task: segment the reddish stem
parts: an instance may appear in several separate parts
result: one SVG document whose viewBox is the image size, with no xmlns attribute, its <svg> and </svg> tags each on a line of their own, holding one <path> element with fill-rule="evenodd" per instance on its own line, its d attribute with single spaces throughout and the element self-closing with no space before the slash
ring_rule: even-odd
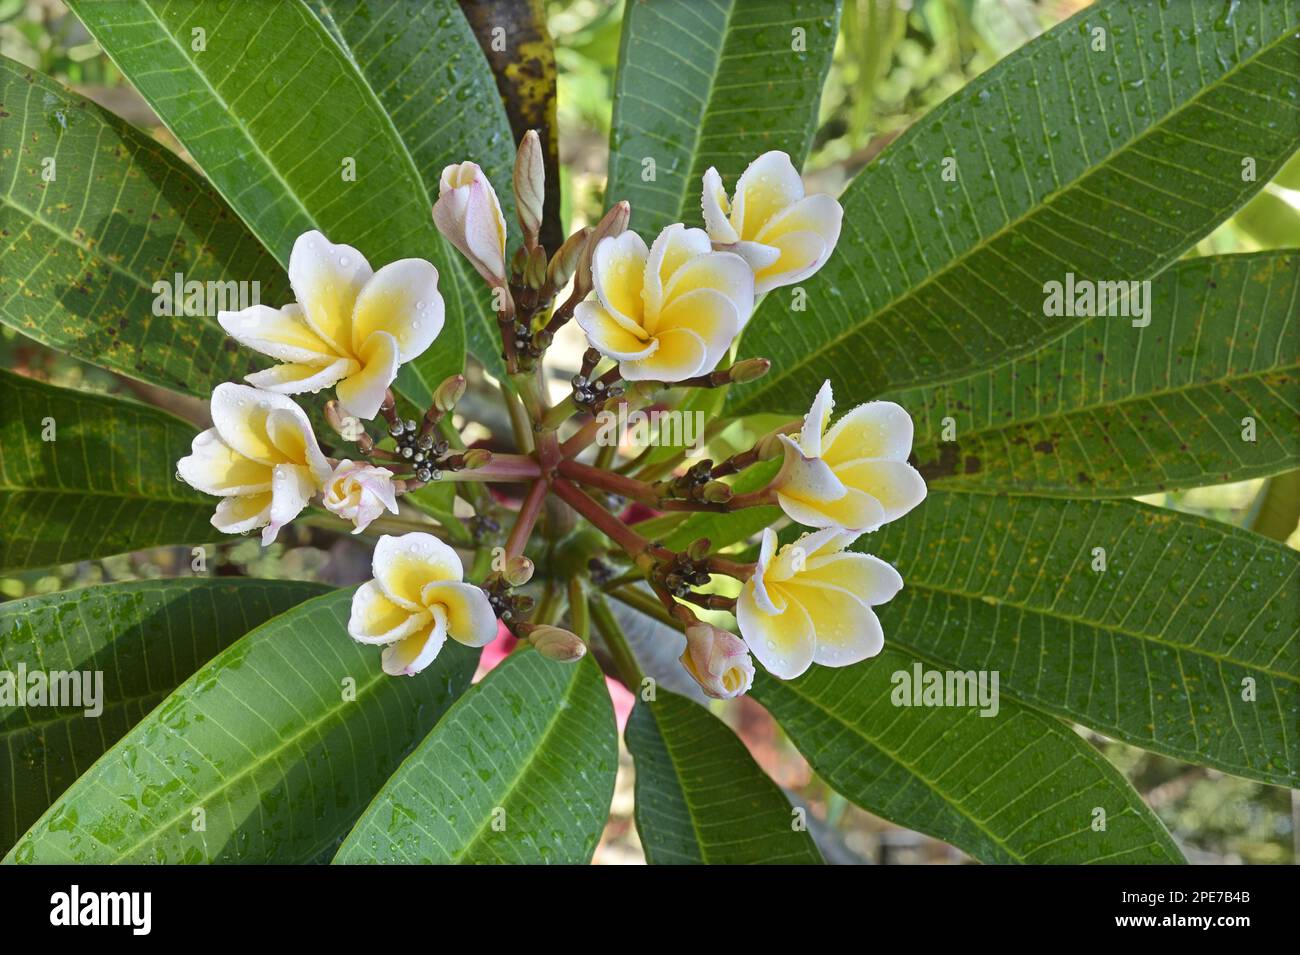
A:
<svg viewBox="0 0 1300 955">
<path fill-rule="evenodd" d="M 543 507 L 548 487 L 546 481 L 538 478 L 531 486 L 523 501 L 518 515 L 505 544 L 505 556 L 507 560 L 523 555 L 525 547 Z"/>
</svg>

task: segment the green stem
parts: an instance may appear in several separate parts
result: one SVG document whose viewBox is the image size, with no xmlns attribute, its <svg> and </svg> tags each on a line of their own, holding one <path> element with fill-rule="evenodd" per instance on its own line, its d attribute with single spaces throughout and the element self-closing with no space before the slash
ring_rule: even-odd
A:
<svg viewBox="0 0 1300 955">
<path fill-rule="evenodd" d="M 678 630 L 684 630 L 684 625 L 664 608 L 661 602 L 631 588 L 611 589 L 608 594 L 633 609 L 665 625 Z"/>
<path fill-rule="evenodd" d="M 590 632 L 590 618 L 588 598 L 582 577 L 574 576 L 569 579 L 568 586 L 568 596 L 570 629 L 585 642 L 589 642 Z"/>
<path fill-rule="evenodd" d="M 591 618 L 609 651 L 622 682 L 633 692 L 638 691 L 644 678 L 641 668 L 617 620 L 603 596 L 593 592 L 589 597 Z"/>
</svg>

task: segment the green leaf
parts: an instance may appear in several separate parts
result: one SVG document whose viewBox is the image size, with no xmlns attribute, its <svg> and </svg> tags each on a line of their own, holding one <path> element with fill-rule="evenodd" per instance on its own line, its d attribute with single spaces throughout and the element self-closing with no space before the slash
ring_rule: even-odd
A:
<svg viewBox="0 0 1300 955">
<path fill-rule="evenodd" d="M 617 768 L 617 742 L 612 706 L 599 668 L 590 656 L 573 665 L 550 661 L 534 651 L 526 650 L 512 654 L 459 702 L 390 779 L 341 846 L 334 862 L 511 863 L 589 863 L 606 822 Z"/>
<path fill-rule="evenodd" d="M 954 382 L 889 394 L 912 414 L 917 426 L 917 466 L 930 484 L 962 489 L 1019 491 L 1074 497 L 1122 496 L 1247 479 L 1300 466 L 1300 433 L 1295 426 L 1300 393 L 1296 375 L 1300 367 L 1300 252 L 1280 252 L 1184 260 L 1161 275 L 1151 286 L 1149 328 L 1134 328 L 1126 318 L 1093 318 L 1044 348 L 1000 366 Z M 956 441 L 940 443 L 944 417 L 955 425 Z M 1255 420 L 1255 440 L 1242 440 L 1244 418 Z"/>
<path fill-rule="evenodd" d="M 381 672 L 378 648 L 358 645 L 345 632 L 353 590 L 347 588 L 307 602 L 250 632 L 182 685 L 71 786 L 19 842 L 6 860 L 20 863 L 75 862 L 308 862 L 327 858 L 393 770 L 468 685 L 478 655 L 450 640 L 432 666 L 414 678 L 396 678 Z"/>
<path fill-rule="evenodd" d="M 10 807 L 0 816 L 0 854 L 6 853 L 48 806 L 105 751 L 195 670 L 252 628 L 329 588 L 316 583 L 228 578 L 191 578 L 103 584 L 0 604 L 0 673 L 42 673 L 53 681 L 57 673 L 99 672 L 103 685 L 96 697 L 101 713 L 87 718 L 88 705 L 34 709 L 23 706 L 0 707 L 0 777 L 13 783 L 6 797 Z M 26 685 L 15 675 L 16 687 Z"/>
<path fill-rule="evenodd" d="M 791 805 L 779 787 L 759 768 L 740 739 L 707 709 L 660 688 L 653 703 L 638 702 L 629 719 L 624 737 L 636 764 L 635 803 L 636 824 L 648 863 L 655 864 L 751 864 L 760 863 L 817 864 L 823 860 L 806 829 L 795 829 Z"/>
<path fill-rule="evenodd" d="M 317 228 L 333 242 L 356 246 L 375 268 L 406 256 L 430 260 L 443 275 L 454 275 L 449 248 L 433 228 L 430 200 L 413 162 L 387 114 L 355 64 L 301 0 L 271 4 L 225 3 L 207 0 L 176 4 L 158 0 L 74 0 L 68 5 L 270 252 L 285 266 L 296 237 Z M 403 372 L 404 394 L 416 402 L 445 377 L 448 357 L 463 352 L 463 341 L 454 329 L 463 312 L 454 281 L 439 284 L 447 303 L 447 320 L 440 340 Z M 203 30 L 203 49 L 195 50 L 195 29 Z M 279 306 L 288 301 L 264 295 L 264 304 Z M 354 168 L 355 181 L 343 178 Z"/>
<path fill-rule="evenodd" d="M 1045 315 L 1045 282 L 1146 280 L 1173 262 L 1259 190 L 1300 145 L 1300 2 L 1226 4 L 1220 0 L 1181 0 L 1175 4 L 1100 0 L 1002 60 L 911 127 L 856 178 L 843 195 L 844 228 L 836 251 L 821 272 L 803 284 L 806 303 L 787 288 L 769 295 L 748 328 L 740 351 L 773 359 L 772 373 L 730 394 L 732 410 L 805 411 L 823 379 L 835 379 L 841 404 L 851 404 L 891 389 L 945 380 L 1003 361 L 1062 336 L 1082 319 Z M 1243 160 L 1254 159 L 1255 179 L 1243 182 Z"/>
<path fill-rule="evenodd" d="M 0 153 L 4 170 L 0 195 L 0 322 L 45 345 L 97 365 L 168 388 L 206 397 L 217 382 L 238 377 L 266 364 L 255 354 L 226 347 L 226 336 L 214 319 L 218 308 L 239 306 L 237 282 L 255 283 L 264 299 L 282 298 L 289 288 L 285 274 L 211 187 L 185 163 L 149 137 L 43 75 L 0 56 Z M 187 282 L 213 283 L 213 308 L 185 318 L 154 314 L 157 281 L 171 287 L 178 273 Z"/>
<path fill-rule="evenodd" d="M 892 675 L 912 672 L 918 659 L 889 645 L 879 656 L 847 668 L 815 667 L 795 681 L 781 681 L 760 672 L 751 692 L 773 715 L 817 773 L 838 792 L 864 808 L 898 824 L 940 838 L 989 863 L 1167 863 L 1184 861 L 1167 832 L 1125 779 L 1096 750 L 1062 723 L 1003 698 L 996 716 L 984 717 L 976 706 L 901 708 L 890 699 L 899 685 Z M 1105 811 L 1105 830 L 1094 830 L 1098 808 Z"/>
<path fill-rule="evenodd" d="M 167 544 L 194 543 L 210 540 L 216 533 L 210 524 L 215 502 L 175 478 L 176 461 L 188 453 L 195 432 L 190 425 L 160 410 L 118 398 L 63 389 L 0 370 L 0 406 L 6 410 L 0 422 L 0 506 L 0 570 L 45 566 Z"/>
<path fill-rule="evenodd" d="M 653 3 L 626 2 L 618 72 L 615 79 L 608 201 L 628 200 L 633 208 L 633 227 L 649 241 L 669 223 L 701 224 L 701 176 L 715 165 L 729 190 L 751 161 L 768 150 L 783 150 L 800 166 L 812 141 L 823 83 L 835 46 L 840 0 L 659 0 Z M 653 178 L 646 180 L 648 158 L 654 161 Z M 796 48 L 797 31 L 803 31 L 804 50 Z"/>
<path fill-rule="evenodd" d="M 495 187 L 510 231 L 518 241 L 512 186 L 513 138 L 492 73 L 462 12 L 455 0 L 330 0 L 326 3 L 313 0 L 311 7 L 329 25 L 377 95 L 415 163 L 429 197 L 437 198 L 441 171 L 449 164 L 471 160 L 479 164 Z M 448 276 L 457 286 L 464 331 L 472 353 L 499 379 L 505 376 L 498 328 L 486 285 L 463 258 L 452 250 L 448 255 Z M 447 336 L 447 329 L 430 351 L 445 362 L 437 370 L 425 369 L 432 386 L 463 368 L 463 338 L 457 350 Z"/>
<path fill-rule="evenodd" d="M 1300 554 L 1261 536 L 1226 525 L 1128 501 L 1073 501 L 935 491 L 919 509 L 859 542 L 859 546 L 895 564 L 906 581 L 904 590 L 880 610 L 887 641 L 942 668 L 999 671 L 1002 694 L 1144 748 L 1269 783 L 1300 786 L 1300 745 L 1294 723 L 1300 704 L 1300 608 L 1294 597 L 1300 581 Z"/>
</svg>

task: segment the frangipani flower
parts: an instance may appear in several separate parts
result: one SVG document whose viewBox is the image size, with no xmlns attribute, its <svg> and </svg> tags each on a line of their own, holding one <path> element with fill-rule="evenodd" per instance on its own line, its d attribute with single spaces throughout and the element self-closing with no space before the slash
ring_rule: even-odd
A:
<svg viewBox="0 0 1300 955">
<path fill-rule="evenodd" d="M 719 699 L 731 699 L 747 693 L 752 685 L 755 670 L 746 643 L 732 633 L 703 622 L 698 622 L 686 628 L 687 647 L 679 661 L 708 697 Z"/>
<path fill-rule="evenodd" d="M 325 484 L 322 497 L 324 508 L 355 525 L 354 534 L 362 531 L 386 509 L 395 515 L 398 511 L 393 480 L 393 472 L 387 469 L 345 459 L 339 462 Z"/>
<path fill-rule="evenodd" d="M 791 679 L 804 673 L 812 663 L 834 667 L 847 666 L 878 654 L 884 645 L 882 627 L 871 607 L 889 601 L 903 586 L 902 578 L 891 565 L 873 556 L 845 550 L 858 536 L 830 528 L 809 534 L 776 552 L 777 537 L 771 529 L 765 529 L 755 572 L 743 586 L 736 607 L 737 620 L 746 644 L 766 669 L 781 679 Z"/>
<path fill-rule="evenodd" d="M 334 245 L 316 230 L 298 237 L 290 256 L 289 277 L 297 302 L 278 309 L 258 304 L 238 312 L 220 312 L 217 319 L 228 334 L 243 344 L 285 363 L 245 376 L 248 382 L 260 388 L 284 394 L 314 392 L 335 385 L 340 404 L 347 413 L 363 420 L 373 420 L 400 365 L 421 355 L 440 333 L 444 322 L 444 302 L 438 290 L 438 272 L 430 262 L 413 258 L 394 261 L 374 272 L 362 254 L 348 245 Z"/>
<path fill-rule="evenodd" d="M 330 475 L 330 465 L 320 449 L 305 413 L 289 397 L 233 383 L 218 384 L 211 397 L 211 415 L 215 426 L 194 437 L 191 454 L 177 461 L 178 475 L 196 489 L 222 498 L 210 523 L 224 533 L 243 533 L 261 527 L 264 547 L 274 541 L 280 528 L 297 516 Z"/>
<path fill-rule="evenodd" d="M 448 637 L 468 646 L 481 648 L 494 639 L 498 631 L 497 619 L 486 594 L 479 587 L 463 582 L 463 566 L 453 548 L 427 533 L 410 533 L 398 537 L 383 535 L 374 549 L 372 567 L 375 578 L 361 585 L 354 595 L 347 632 L 358 642 L 385 646 L 382 656 L 383 671 L 392 675 L 414 675 L 429 665 L 436 657 Z"/>
<path fill-rule="evenodd" d="M 730 250 L 744 257 L 754 270 L 757 295 L 778 287 L 793 284 L 815 273 L 826 262 L 839 239 L 843 209 L 833 197 L 823 194 L 805 196 L 803 183 L 786 152 L 772 150 L 754 160 L 736 182 L 735 197 L 729 202 L 719 173 L 711 166 L 703 177 L 702 211 L 707 232 L 715 247 Z"/>
<path fill-rule="evenodd" d="M 440 179 L 439 194 L 432 211 L 434 222 L 440 233 L 452 243 L 470 262 L 481 276 L 492 286 L 502 286 L 506 278 L 505 250 L 506 244 L 506 223 L 495 191 L 480 167 L 472 161 L 445 166 Z"/>
<path fill-rule="evenodd" d="M 924 479 L 907 461 L 912 446 L 913 426 L 910 416 L 900 405 L 885 401 L 868 402 L 851 409 L 827 431 L 833 405 L 832 387 L 827 380 L 819 391 L 798 437 L 779 435 L 784 447 L 784 463 L 772 484 L 783 512 L 795 522 L 811 527 L 837 527 L 853 531 L 872 530 L 907 513 L 926 497 Z"/>
<path fill-rule="evenodd" d="M 677 382 L 714 369 L 752 313 L 754 292 L 753 272 L 742 258 L 729 252 L 713 252 L 706 233 L 677 224 L 665 228 L 649 249 L 634 231 L 602 239 L 593 251 L 592 272 L 597 300 L 579 303 L 574 316 L 593 346 L 605 356 L 618 360 L 623 379 Z"/>
</svg>

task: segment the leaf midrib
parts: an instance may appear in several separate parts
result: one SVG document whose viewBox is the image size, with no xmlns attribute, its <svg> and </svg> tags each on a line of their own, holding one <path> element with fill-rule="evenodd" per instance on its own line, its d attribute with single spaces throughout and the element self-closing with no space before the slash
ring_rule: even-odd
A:
<svg viewBox="0 0 1300 955">
<path fill-rule="evenodd" d="M 546 744 L 554 733 L 562 717 L 570 709 L 567 705 L 580 682 L 581 673 L 578 667 L 583 664 L 580 660 L 578 664 L 573 664 L 574 671 L 570 677 L 569 684 L 561 698 L 557 702 L 544 730 L 533 749 L 502 794 L 498 805 L 503 805 L 508 802 L 521 781 L 531 770 L 546 748 Z M 473 848 L 477 846 L 492 822 L 492 818 L 490 814 L 479 825 L 458 851 L 451 856 L 451 862 L 458 862 Z"/>
<path fill-rule="evenodd" d="M 320 718 L 305 723 L 300 730 L 232 776 L 225 778 L 219 786 L 197 797 L 196 804 L 207 805 L 213 798 L 231 789 L 235 784 L 254 773 L 268 763 L 277 760 L 280 755 L 294 746 L 298 741 L 332 720 L 352 704 L 343 702 L 324 711 Z M 123 861 L 161 832 L 166 830 L 187 816 L 190 810 L 186 808 L 163 824 L 156 824 L 139 840 L 124 851 L 119 852 L 114 861 Z M 358 687 L 353 703 L 359 702 L 372 688 L 392 678 L 381 671 L 371 676 L 370 680 Z M 185 689 L 199 674 L 195 674 L 173 693 L 178 693 Z M 110 749 L 105 755 L 114 751 Z"/>
<path fill-rule="evenodd" d="M 1218 77 L 1176 108 L 1164 114 L 1141 133 L 1112 149 L 1073 180 L 1046 194 L 1015 218 L 984 237 L 954 258 L 949 259 L 939 268 L 865 316 L 808 351 L 803 359 L 765 377 L 738 408 L 753 406 L 758 395 L 768 393 L 780 382 L 811 364 L 814 360 L 838 347 L 840 343 L 858 334 L 900 303 L 914 298 L 926 287 L 961 266 L 968 258 L 982 251 L 1002 236 L 1015 230 L 1057 198 L 1072 191 L 1102 168 L 1108 167 L 1116 157 L 1165 127 L 1170 122 L 1196 105 L 1201 98 L 1221 88 L 1223 83 L 1240 71 L 1253 65 L 1261 56 L 1284 43 L 1294 35 L 1294 29 L 1289 29 L 1280 36 Z M 906 385 L 917 386 L 946 380 L 943 371 L 931 376 L 913 379 Z M 900 150 L 909 140 L 906 134 L 889 147 L 890 151 Z M 981 76 L 990 85 L 997 69 L 996 65 Z M 1080 323 L 1065 326 L 1051 341 L 1059 339 Z M 1166 257 L 1173 258 L 1177 253 L 1170 252 Z"/>
<path fill-rule="evenodd" d="M 675 749 L 669 741 L 669 735 L 665 733 L 659 720 L 650 706 L 647 712 L 663 744 L 667 755 L 672 765 L 676 786 L 686 807 L 699 857 L 702 863 L 709 864 L 710 859 L 697 820 L 694 804 L 688 794 L 687 787 L 683 784 L 680 762 L 675 754 Z"/>
</svg>

